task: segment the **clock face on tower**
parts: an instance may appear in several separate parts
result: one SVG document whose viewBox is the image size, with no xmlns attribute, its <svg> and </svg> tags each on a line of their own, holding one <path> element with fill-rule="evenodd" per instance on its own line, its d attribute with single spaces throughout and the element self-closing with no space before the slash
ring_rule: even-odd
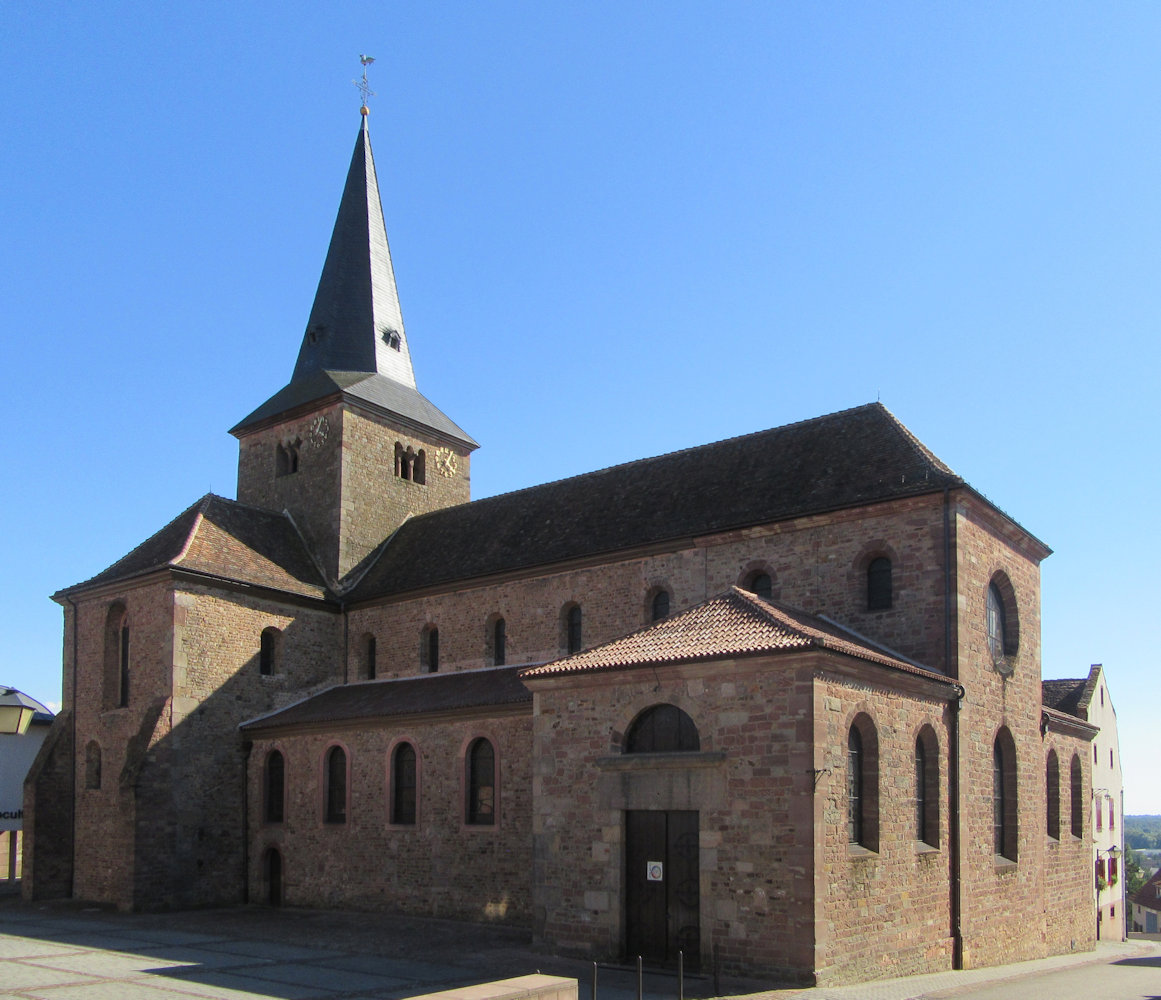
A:
<svg viewBox="0 0 1161 1000">
<path fill-rule="evenodd" d="M 436 467 L 440 474 L 449 478 L 455 476 L 457 469 L 457 457 L 455 453 L 449 449 L 445 448 L 439 448 L 436 454 Z"/>
</svg>

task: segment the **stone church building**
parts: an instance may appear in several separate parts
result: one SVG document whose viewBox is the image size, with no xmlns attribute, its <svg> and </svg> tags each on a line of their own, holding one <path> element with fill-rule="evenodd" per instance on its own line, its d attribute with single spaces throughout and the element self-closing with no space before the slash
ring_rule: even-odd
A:
<svg viewBox="0 0 1161 1000">
<path fill-rule="evenodd" d="M 1094 946 L 1090 813 L 1092 725 L 1041 702 L 1039 565 L 1050 550 L 946 466 L 878 403 L 473 502 L 468 491 L 474 439 L 416 390 L 364 114 L 320 282 L 289 384 L 231 428 L 239 443 L 237 500 L 208 494 L 105 571 L 54 595 L 64 609 L 64 705 L 25 785 L 25 893 L 144 909 L 249 903 L 380 909 L 525 926 L 545 950 L 603 960 L 641 954 L 649 964 L 691 966 L 831 983 L 1005 962 Z"/>
</svg>

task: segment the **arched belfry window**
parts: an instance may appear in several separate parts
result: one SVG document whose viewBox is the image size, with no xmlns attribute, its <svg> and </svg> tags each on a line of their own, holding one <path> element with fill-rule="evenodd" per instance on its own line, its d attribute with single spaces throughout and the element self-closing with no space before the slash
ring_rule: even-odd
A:
<svg viewBox="0 0 1161 1000">
<path fill-rule="evenodd" d="M 494 666 L 503 666 L 506 662 L 506 623 L 504 618 L 496 617 L 492 623 L 490 636 L 491 654 L 491 661 Z"/>
<path fill-rule="evenodd" d="M 377 675 L 377 644 L 375 636 L 371 634 L 364 635 L 363 646 L 363 671 L 365 679 L 370 680 L 374 680 Z"/>
<path fill-rule="evenodd" d="M 1005 613 L 1002 596 L 997 585 L 993 583 L 988 586 L 986 617 L 988 646 L 993 659 L 1001 659 L 1004 655 Z"/>
<path fill-rule="evenodd" d="M 494 825 L 496 821 L 496 780 L 495 753 L 492 745 L 487 739 L 477 738 L 469 748 L 466 760 L 466 783 L 467 789 L 466 822 L 471 825 Z"/>
<path fill-rule="evenodd" d="M 627 732 L 624 745 L 626 754 L 647 753 L 697 752 L 700 748 L 700 737 L 695 724 L 690 716 L 675 705 L 665 703 L 648 707 L 634 719 Z"/>
<path fill-rule="evenodd" d="M 892 586 L 892 564 L 890 559 L 885 556 L 878 556 L 870 561 L 867 570 L 867 610 L 885 610 L 891 608 L 893 599 Z"/>
<path fill-rule="evenodd" d="M 420 485 L 425 485 L 426 481 L 426 453 L 424 449 L 420 449 L 415 454 L 413 462 L 413 481 Z"/>
<path fill-rule="evenodd" d="M 1017 654 L 1019 645 L 1019 620 L 1015 592 L 1006 574 L 1000 571 L 995 573 L 986 591 L 985 627 L 988 651 L 997 669 L 1005 675 L 1012 673 L 1012 658 Z"/>
</svg>

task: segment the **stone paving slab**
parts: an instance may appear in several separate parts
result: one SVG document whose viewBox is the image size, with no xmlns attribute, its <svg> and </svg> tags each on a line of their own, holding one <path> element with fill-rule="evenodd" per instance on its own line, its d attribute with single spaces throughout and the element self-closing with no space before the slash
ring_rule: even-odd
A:
<svg viewBox="0 0 1161 1000">
<path fill-rule="evenodd" d="M 206 951 L 227 953 L 259 959 L 287 961 L 324 961 L 330 959 L 342 959 L 345 953 L 339 951 L 266 941 L 231 940 L 211 941 L 204 946 Z"/>
<path fill-rule="evenodd" d="M 332 992 L 360 992 L 378 989 L 389 989 L 399 986 L 399 980 L 384 976 L 348 971 L 337 971 L 331 968 L 299 963 L 280 963 L 237 972 L 239 974 L 269 983 L 285 984 L 315 988 Z"/>
<path fill-rule="evenodd" d="M 0 960 L 29 957 L 63 955 L 71 954 L 76 952 L 77 948 L 35 938 L 11 935 L 0 935 Z"/>
<path fill-rule="evenodd" d="M 93 977 L 70 971 L 64 971 L 13 961 L 5 961 L 0 967 L 0 987 L 7 991 L 93 981 Z"/>
<path fill-rule="evenodd" d="M 278 998 L 282 1000 L 310 1000 L 335 996 L 338 990 L 312 986 L 287 983 L 277 983 L 248 976 L 232 971 L 206 971 L 176 978 L 166 983 L 166 988 L 173 991 L 167 994 L 166 1000 L 180 1000 L 178 994 L 182 994 L 226 1000 L 241 1000 L 245 998 Z"/>
</svg>

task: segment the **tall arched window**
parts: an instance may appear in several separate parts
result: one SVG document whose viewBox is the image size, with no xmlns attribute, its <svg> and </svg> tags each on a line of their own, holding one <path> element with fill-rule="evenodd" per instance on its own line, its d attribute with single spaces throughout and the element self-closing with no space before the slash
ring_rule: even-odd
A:
<svg viewBox="0 0 1161 1000">
<path fill-rule="evenodd" d="M 420 653 L 421 665 L 425 671 L 431 673 L 438 672 L 440 664 L 439 629 L 434 625 L 429 625 L 424 630 L 421 636 L 421 646 Z"/>
<path fill-rule="evenodd" d="M 420 485 L 425 485 L 426 481 L 426 453 L 424 449 L 419 449 L 414 458 L 413 465 L 413 481 Z"/>
<path fill-rule="evenodd" d="M 325 767 L 325 822 L 333 824 L 342 824 L 346 822 L 347 810 L 347 756 L 342 747 L 332 746 L 327 753 Z"/>
<path fill-rule="evenodd" d="M 364 639 L 364 675 L 367 680 L 374 680 L 377 675 L 377 645 L 375 635 L 367 634 Z"/>
<path fill-rule="evenodd" d="M 402 742 L 396 746 L 393 755 L 391 772 L 392 778 L 391 803 L 391 823 L 397 825 L 414 825 L 417 820 L 417 759 L 415 749 L 410 743 Z"/>
<path fill-rule="evenodd" d="M 1018 794 L 1015 744 L 1007 728 L 1003 728 L 997 733 L 993 748 L 993 853 L 998 857 L 1014 862 L 1018 860 Z"/>
<path fill-rule="evenodd" d="M 653 597 L 651 608 L 651 620 L 656 621 L 660 620 L 668 616 L 670 612 L 670 595 L 667 590 L 661 589 Z"/>
<path fill-rule="evenodd" d="M 276 627 L 268 627 L 261 632 L 260 639 L 259 662 L 259 671 L 261 675 L 272 675 L 277 671 L 279 647 L 281 633 Z"/>
<path fill-rule="evenodd" d="M 1073 837 L 1082 838 L 1084 833 L 1083 771 L 1079 756 L 1074 754 L 1072 758 L 1070 772 L 1071 814 L 1071 833 Z"/>
<path fill-rule="evenodd" d="M 925 724 L 916 738 L 914 767 L 915 787 L 915 827 L 917 840 L 932 847 L 939 847 L 939 765 L 938 744 L 933 728 Z"/>
<path fill-rule="evenodd" d="M 495 754 L 491 743 L 487 739 L 479 738 L 472 743 L 467 754 L 467 794 L 466 823 L 473 825 L 491 825 L 495 824 L 496 806 Z"/>
<path fill-rule="evenodd" d="M 506 623 L 504 618 L 497 618 L 493 624 L 492 637 L 493 654 L 492 658 L 494 666 L 503 666 L 506 662 Z"/>
<path fill-rule="evenodd" d="M 1050 749 L 1047 756 L 1046 773 L 1046 824 L 1048 837 L 1056 840 L 1060 840 L 1060 773 L 1058 757 L 1054 749 Z"/>
<path fill-rule="evenodd" d="M 860 713 L 853 722 L 848 732 L 847 751 L 847 774 L 848 843 L 874 851 L 878 851 L 878 758 L 877 735 L 873 722 L 865 713 Z"/>
<path fill-rule="evenodd" d="M 890 559 L 885 556 L 879 556 L 870 561 L 867 571 L 867 610 L 883 610 L 891 608 L 893 596 L 892 591 L 892 564 Z"/>
<path fill-rule="evenodd" d="M 580 606 L 576 604 L 567 605 L 564 616 L 565 648 L 568 654 L 578 653 L 582 648 L 582 612 Z"/>
<path fill-rule="evenodd" d="M 645 709 L 632 721 L 625 738 L 625 753 L 656 753 L 693 752 L 701 749 L 698 731 L 691 717 L 677 706 L 670 704 L 658 704 Z"/>
<path fill-rule="evenodd" d="M 129 618 L 126 606 L 122 601 L 114 601 L 107 610 L 104 636 L 103 707 L 109 709 L 128 706 L 130 689 L 130 633 Z"/>
<path fill-rule="evenodd" d="M 269 823 L 281 823 L 284 819 L 285 787 L 285 761 L 281 751 L 274 750 L 267 756 L 265 774 L 265 821 Z"/>
</svg>

